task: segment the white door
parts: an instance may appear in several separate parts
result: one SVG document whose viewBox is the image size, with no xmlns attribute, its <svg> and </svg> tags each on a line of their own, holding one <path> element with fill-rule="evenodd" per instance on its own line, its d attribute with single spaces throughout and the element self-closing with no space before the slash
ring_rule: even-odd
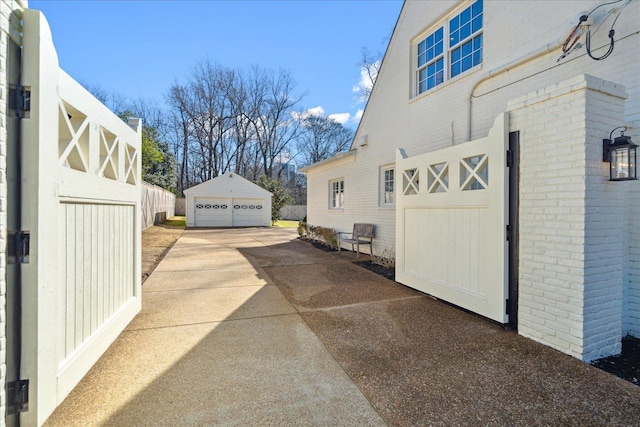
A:
<svg viewBox="0 0 640 427">
<path fill-rule="evenodd" d="M 506 302 L 508 291 L 508 247 L 506 239 L 506 226 L 508 215 L 508 175 L 506 165 L 506 155 L 508 140 L 507 115 L 502 113 L 497 119 L 488 137 L 413 157 L 406 157 L 398 150 L 396 161 L 398 197 L 396 204 L 396 280 L 409 286 L 502 323 L 507 323 Z"/>
<path fill-rule="evenodd" d="M 233 199 L 233 226 L 261 226 L 266 225 L 264 220 L 265 214 L 265 203 L 264 199 Z"/>
<path fill-rule="evenodd" d="M 224 227 L 231 226 L 230 212 L 231 212 L 230 200 L 223 198 L 195 197 L 194 200 L 195 222 L 195 227 Z"/>
</svg>

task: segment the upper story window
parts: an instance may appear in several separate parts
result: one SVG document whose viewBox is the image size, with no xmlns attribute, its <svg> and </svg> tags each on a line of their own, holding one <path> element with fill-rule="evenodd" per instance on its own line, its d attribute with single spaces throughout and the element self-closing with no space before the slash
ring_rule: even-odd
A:
<svg viewBox="0 0 640 427">
<path fill-rule="evenodd" d="M 335 180 L 330 182 L 330 208 L 335 209 L 340 209 L 344 207 L 344 179 Z"/>
<path fill-rule="evenodd" d="M 442 83 L 447 79 L 454 77 L 474 67 L 482 62 L 482 56 L 483 40 L 482 36 L 483 20 L 483 0 L 477 0 L 469 6 L 432 32 L 419 39 L 415 49 L 416 55 L 416 88 L 418 95 Z"/>
</svg>

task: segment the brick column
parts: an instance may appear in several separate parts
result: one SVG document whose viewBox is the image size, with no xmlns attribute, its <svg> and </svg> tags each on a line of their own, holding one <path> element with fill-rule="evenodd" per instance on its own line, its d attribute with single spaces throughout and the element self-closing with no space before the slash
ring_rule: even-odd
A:
<svg viewBox="0 0 640 427">
<path fill-rule="evenodd" d="M 624 124 L 624 88 L 588 75 L 582 75 L 572 79 L 529 94 L 508 103 L 511 131 L 519 130 L 521 137 L 520 228 L 519 329 L 521 334 L 585 361 L 619 352 L 622 326 L 623 272 L 627 261 L 629 209 L 628 194 L 630 183 L 608 182 L 608 164 L 602 162 L 602 141 L 613 128 Z"/>
</svg>

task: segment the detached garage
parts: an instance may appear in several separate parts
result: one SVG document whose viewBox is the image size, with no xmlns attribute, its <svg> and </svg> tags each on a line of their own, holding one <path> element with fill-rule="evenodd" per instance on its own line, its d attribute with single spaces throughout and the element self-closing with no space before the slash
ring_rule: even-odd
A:
<svg viewBox="0 0 640 427">
<path fill-rule="evenodd" d="M 271 201 L 272 193 L 234 173 L 227 173 L 188 189 L 184 191 L 186 200 L 186 227 L 232 227 L 271 226 Z"/>
</svg>

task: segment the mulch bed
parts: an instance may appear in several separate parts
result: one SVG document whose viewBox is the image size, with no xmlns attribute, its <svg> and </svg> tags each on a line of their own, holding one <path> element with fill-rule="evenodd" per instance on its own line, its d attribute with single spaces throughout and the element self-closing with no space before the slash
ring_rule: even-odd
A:
<svg viewBox="0 0 640 427">
<path fill-rule="evenodd" d="M 336 250 L 326 245 L 325 244 L 314 240 L 302 239 L 303 240 L 307 242 L 316 248 L 326 252 L 333 252 Z"/>
<path fill-rule="evenodd" d="M 383 266 L 375 263 L 371 261 L 354 261 L 353 263 L 368 270 L 380 275 L 388 279 L 395 281 L 395 269 L 393 268 Z"/>
<path fill-rule="evenodd" d="M 618 356 L 612 356 L 595 361 L 591 363 L 594 366 L 632 383 L 640 386 L 640 339 L 631 337 L 625 337 L 622 341 L 622 353 Z"/>
</svg>

